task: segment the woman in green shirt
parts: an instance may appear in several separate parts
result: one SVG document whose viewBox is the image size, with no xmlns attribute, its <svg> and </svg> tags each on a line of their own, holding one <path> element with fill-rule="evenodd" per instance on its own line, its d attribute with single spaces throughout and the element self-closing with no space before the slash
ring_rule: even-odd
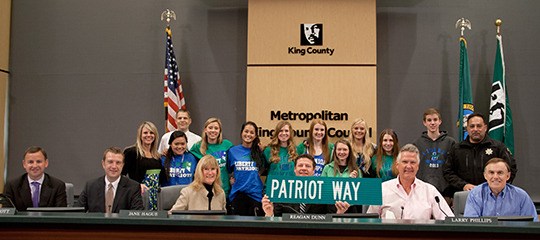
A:
<svg viewBox="0 0 540 240">
<path fill-rule="evenodd" d="M 358 167 L 356 163 L 356 159 L 353 153 L 351 144 L 348 140 L 344 139 L 340 139 L 335 143 L 332 161 L 324 167 L 323 171 L 321 176 L 326 177 L 342 177 L 346 178 L 350 177 L 353 178 L 362 177 L 361 172 L 358 171 Z"/>
<path fill-rule="evenodd" d="M 378 148 L 375 155 L 371 159 L 373 163 L 371 168 L 375 173 L 376 177 L 381 178 L 383 182 L 394 178 L 397 176 L 397 170 L 395 167 L 395 161 L 399 152 L 399 147 L 398 138 L 395 132 L 391 129 L 386 129 L 381 132 L 378 144 Z"/>
<path fill-rule="evenodd" d="M 294 164 L 293 159 L 298 155 L 296 149 L 296 145 L 294 139 L 295 134 L 294 130 L 289 122 L 285 121 L 280 121 L 276 126 L 270 142 L 268 146 L 264 150 L 264 154 L 266 159 L 270 166 L 269 170 L 268 175 L 291 176 L 294 176 Z"/>
</svg>

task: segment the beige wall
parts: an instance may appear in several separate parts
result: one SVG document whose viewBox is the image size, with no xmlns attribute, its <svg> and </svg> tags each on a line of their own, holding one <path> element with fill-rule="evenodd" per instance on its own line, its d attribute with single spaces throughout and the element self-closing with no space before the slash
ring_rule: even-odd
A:
<svg viewBox="0 0 540 240">
<path fill-rule="evenodd" d="M 0 74 L 0 141 L 0 192 L 3 192 L 4 184 L 4 178 L 6 159 L 6 152 L 5 145 L 6 133 L 4 130 L 7 123 L 6 110 L 8 83 L 8 74 L 2 71 Z M 10 29 L 11 4 L 11 0 L 0 0 L 0 70 L 9 71 L 9 51 Z"/>
<path fill-rule="evenodd" d="M 282 0 L 250 0 L 248 14 L 248 57 L 246 107 L 246 118 L 255 122 L 259 125 L 263 143 L 268 143 L 268 130 L 272 130 L 280 119 L 275 117 L 277 112 L 298 114 L 295 120 L 288 119 L 296 130 L 309 130 L 309 121 L 299 119 L 301 114 L 307 115 L 325 112 L 341 116 L 336 119 L 324 118 L 333 141 L 349 134 L 351 122 L 357 118 L 364 118 L 372 128 L 373 136 L 376 136 L 376 69 L 376 7 L 375 0 L 338 0 L 334 1 L 318 0 L 292 1 Z M 304 23 L 322 23 L 323 43 L 319 46 L 308 45 L 302 46 L 300 40 L 302 36 L 300 26 Z M 319 54 L 308 54 L 309 49 L 324 49 L 327 53 Z M 296 138 L 297 143 L 304 139 L 307 134 Z M 306 50 L 306 55 L 298 54 L 296 50 Z M 328 54 L 331 48 L 332 54 Z"/>
</svg>

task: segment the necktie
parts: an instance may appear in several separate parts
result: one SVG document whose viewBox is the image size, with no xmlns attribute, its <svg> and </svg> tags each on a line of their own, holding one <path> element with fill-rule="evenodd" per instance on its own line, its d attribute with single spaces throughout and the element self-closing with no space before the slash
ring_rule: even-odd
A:
<svg viewBox="0 0 540 240">
<path fill-rule="evenodd" d="M 111 211 L 114 199 L 114 189 L 112 184 L 110 182 L 108 185 L 108 189 L 106 193 L 105 206 L 105 213 L 111 213 Z"/>
<path fill-rule="evenodd" d="M 306 213 L 306 204 L 304 203 L 300 203 L 299 207 L 300 211 L 301 214 Z"/>
<path fill-rule="evenodd" d="M 33 192 L 32 195 L 32 199 L 33 207 L 39 207 L 40 189 L 40 183 L 38 182 L 31 182 L 32 186 L 34 186 Z"/>
</svg>

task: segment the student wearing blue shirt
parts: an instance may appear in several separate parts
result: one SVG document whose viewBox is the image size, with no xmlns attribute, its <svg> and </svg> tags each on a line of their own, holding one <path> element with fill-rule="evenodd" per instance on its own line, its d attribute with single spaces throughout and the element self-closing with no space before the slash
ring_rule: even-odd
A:
<svg viewBox="0 0 540 240">
<path fill-rule="evenodd" d="M 196 169 L 197 161 L 193 154 L 186 151 L 188 144 L 187 136 L 184 132 L 180 131 L 174 131 L 171 135 L 168 142 L 170 146 L 165 155 L 161 157 L 161 163 L 166 173 L 166 181 L 162 182 L 162 186 L 181 185 L 186 185 L 191 183 L 193 179 L 195 170 Z"/>
<path fill-rule="evenodd" d="M 527 192 L 520 188 L 506 182 L 510 179 L 511 169 L 507 162 L 501 158 L 491 158 L 486 164 L 484 171 L 484 177 L 487 182 L 480 184 L 472 189 L 468 196 L 465 208 L 464 215 L 466 217 L 497 216 L 529 216 L 533 217 L 534 221 L 538 221 L 538 215 L 534 204 Z"/>
<path fill-rule="evenodd" d="M 231 172 L 231 181 L 232 185 L 229 197 L 231 201 L 232 211 L 232 215 L 237 215 L 250 216 L 263 214 L 261 201 L 263 192 L 263 184 L 260 177 L 265 171 L 265 160 L 260 145 L 260 141 L 257 132 L 258 126 L 252 122 L 247 122 L 242 125 L 241 132 L 242 144 L 232 147 L 227 154 L 227 167 L 230 174 Z"/>
<path fill-rule="evenodd" d="M 308 138 L 302 143 L 297 146 L 297 154 L 309 154 L 313 156 L 315 160 L 316 164 L 314 176 L 321 176 L 324 166 L 331 161 L 331 155 L 334 146 L 330 142 L 327 134 L 328 130 L 326 123 L 320 119 L 315 119 L 311 122 L 310 126 Z"/>
</svg>

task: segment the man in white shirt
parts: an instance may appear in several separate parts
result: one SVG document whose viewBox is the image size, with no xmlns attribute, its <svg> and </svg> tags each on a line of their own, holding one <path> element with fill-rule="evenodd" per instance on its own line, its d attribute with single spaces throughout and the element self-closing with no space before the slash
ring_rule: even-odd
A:
<svg viewBox="0 0 540 240">
<path fill-rule="evenodd" d="M 176 114 L 177 130 L 185 133 L 187 137 L 187 143 L 188 151 L 196 143 L 201 140 L 200 136 L 189 131 L 189 127 L 192 121 L 190 115 L 189 111 L 180 109 Z M 171 135 L 175 130 L 173 130 L 164 134 L 161 139 L 160 144 L 157 151 L 161 154 L 165 154 L 169 147 L 168 141 Z"/>
<path fill-rule="evenodd" d="M 433 185 L 422 181 L 416 178 L 419 166 L 419 151 L 417 147 L 411 144 L 407 144 L 401 148 L 396 161 L 396 166 L 398 170 L 398 177 L 394 179 L 382 183 L 382 195 L 383 206 L 370 206 L 367 213 L 378 213 L 384 219 L 430 219 L 434 218 L 442 221 L 446 216 L 453 217 L 454 215 L 450 208 L 442 196 Z"/>
</svg>

